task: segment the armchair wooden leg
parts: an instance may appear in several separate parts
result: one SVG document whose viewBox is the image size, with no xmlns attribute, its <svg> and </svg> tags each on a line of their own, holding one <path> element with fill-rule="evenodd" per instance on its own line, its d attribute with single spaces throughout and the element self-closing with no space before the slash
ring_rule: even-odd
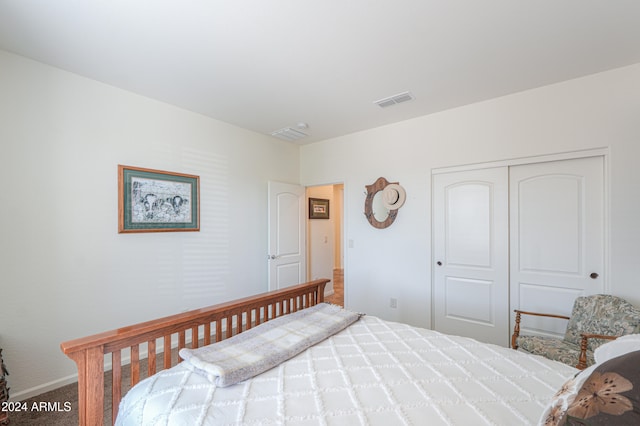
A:
<svg viewBox="0 0 640 426">
<path fill-rule="evenodd" d="M 511 346 L 514 350 L 518 350 L 517 340 L 520 331 L 520 327 L 521 313 L 517 311 L 515 311 L 516 313 L 514 331 L 511 341 Z"/>
<path fill-rule="evenodd" d="M 587 356 L 586 356 L 588 340 L 587 337 L 583 336 L 582 337 L 580 345 L 580 350 L 579 361 L 575 368 L 577 368 L 581 370 L 585 369 L 587 366 Z"/>
</svg>

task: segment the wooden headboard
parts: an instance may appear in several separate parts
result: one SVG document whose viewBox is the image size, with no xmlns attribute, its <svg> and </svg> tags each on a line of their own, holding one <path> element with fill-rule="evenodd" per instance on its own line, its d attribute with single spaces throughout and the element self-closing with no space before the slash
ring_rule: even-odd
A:
<svg viewBox="0 0 640 426">
<path fill-rule="evenodd" d="M 122 350 L 130 349 L 131 387 L 140 381 L 140 354 L 147 353 L 147 372 L 149 376 L 157 372 L 157 357 L 162 353 L 163 369 L 172 368 L 171 346 L 177 340 L 177 349 L 184 348 L 190 338 L 190 348 L 197 348 L 200 341 L 205 345 L 222 340 L 271 319 L 315 305 L 324 301 L 324 288 L 330 279 L 320 279 L 286 288 L 161 318 L 61 343 L 61 350 L 76 363 L 78 371 L 79 425 L 103 425 L 104 409 L 104 390 L 105 354 L 111 354 L 112 374 L 112 422 L 115 422 L 122 393 Z M 158 340 L 162 345 L 160 352 L 156 353 Z"/>
</svg>

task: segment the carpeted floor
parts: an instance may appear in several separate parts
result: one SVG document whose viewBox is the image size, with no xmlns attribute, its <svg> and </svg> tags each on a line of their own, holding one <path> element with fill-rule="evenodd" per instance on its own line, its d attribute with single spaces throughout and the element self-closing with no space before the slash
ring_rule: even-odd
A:
<svg viewBox="0 0 640 426">
<path fill-rule="evenodd" d="M 78 424 L 78 419 L 77 410 L 78 402 L 77 383 L 74 383 L 20 402 L 20 404 L 25 404 L 26 411 L 13 411 L 9 413 L 10 426 L 21 425 L 73 426 Z M 41 410 L 37 408 L 41 402 L 49 403 L 54 402 L 59 402 L 60 411 L 48 411 L 52 408 Z M 69 406 L 65 403 L 70 403 L 70 411 L 64 411 Z"/>
<path fill-rule="evenodd" d="M 24 411 L 14 411 L 9 414 L 10 426 L 22 425 L 45 426 L 71 426 L 78 425 L 78 400 L 77 383 L 73 383 L 20 402 L 28 409 Z M 110 396 L 112 391 L 111 378 L 111 371 L 105 373 L 105 406 L 104 425 L 111 425 L 112 421 Z M 122 369 L 123 396 L 130 388 L 130 368 L 126 364 Z M 146 360 L 140 360 L 140 374 L 141 380 L 147 376 L 147 365 Z M 172 350 L 172 356 L 177 358 L 177 350 Z M 43 410 L 38 409 L 43 402 Z M 161 352 L 158 356 L 162 356 Z"/>
</svg>

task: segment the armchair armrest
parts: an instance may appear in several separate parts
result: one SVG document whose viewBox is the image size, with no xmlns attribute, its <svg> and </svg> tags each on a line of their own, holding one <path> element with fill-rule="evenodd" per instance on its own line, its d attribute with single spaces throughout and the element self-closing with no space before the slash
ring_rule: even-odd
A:
<svg viewBox="0 0 640 426">
<path fill-rule="evenodd" d="M 606 335 L 587 333 L 581 333 L 580 352 L 578 365 L 575 367 L 581 370 L 585 369 L 587 365 L 587 358 L 586 354 L 588 346 L 588 339 L 599 339 L 616 340 L 619 336 Z"/>
<path fill-rule="evenodd" d="M 517 309 L 513 311 L 516 313 L 515 321 L 514 330 L 511 341 L 511 347 L 515 350 L 519 349 L 516 342 L 520 332 L 520 327 L 521 315 L 528 315 L 555 318 L 569 320 L 570 317 L 562 315 L 544 313 L 540 313 L 527 311 L 517 310 Z"/>
</svg>

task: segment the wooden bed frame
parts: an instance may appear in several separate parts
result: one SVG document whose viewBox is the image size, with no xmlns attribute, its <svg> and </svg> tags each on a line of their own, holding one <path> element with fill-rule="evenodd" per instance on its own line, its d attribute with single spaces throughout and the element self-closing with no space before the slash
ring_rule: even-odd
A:
<svg viewBox="0 0 640 426">
<path fill-rule="evenodd" d="M 122 351 L 130 349 L 131 387 L 140 381 L 140 353 L 147 352 L 147 371 L 149 376 L 155 374 L 157 357 L 162 353 L 164 369 L 172 367 L 171 346 L 177 340 L 177 349 L 185 348 L 189 337 L 191 341 L 190 348 L 197 348 L 200 343 L 207 345 L 247 330 L 253 326 L 283 315 L 324 302 L 324 288 L 330 279 L 320 279 L 289 287 L 154 320 L 61 343 L 61 350 L 77 364 L 78 374 L 78 413 L 80 425 L 103 425 L 105 394 L 104 386 L 105 354 L 111 354 L 112 398 L 112 422 L 115 423 L 122 394 Z M 164 348 L 156 354 L 156 344 L 160 339 Z"/>
</svg>

